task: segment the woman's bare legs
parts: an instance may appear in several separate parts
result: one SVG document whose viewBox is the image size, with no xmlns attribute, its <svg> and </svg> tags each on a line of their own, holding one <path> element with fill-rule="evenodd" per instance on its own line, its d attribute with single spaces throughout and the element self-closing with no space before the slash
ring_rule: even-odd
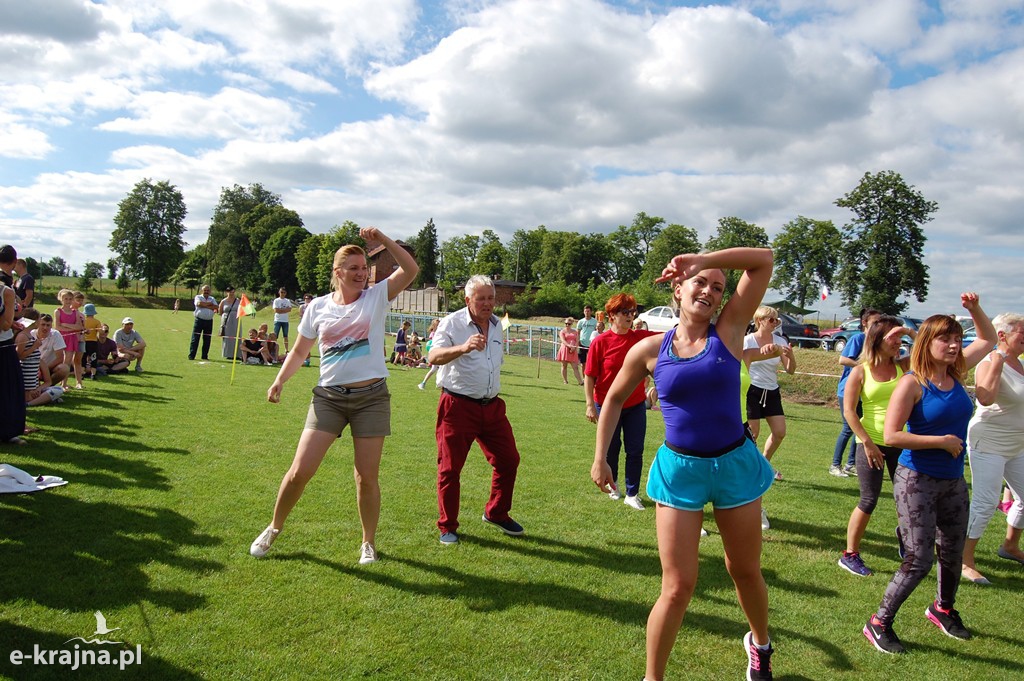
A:
<svg viewBox="0 0 1024 681">
<path fill-rule="evenodd" d="M 382 455 L 384 436 L 353 438 L 354 448 L 354 474 L 356 485 L 357 501 L 362 529 L 362 541 L 374 545 L 381 507 L 381 497 L 379 483 L 379 467 Z"/>
<path fill-rule="evenodd" d="M 762 537 L 760 521 L 761 515 L 761 504 L 759 499 L 739 507 L 728 509 L 715 509 L 714 513 L 723 542 L 727 569 L 734 582 L 739 602 L 746 616 L 755 644 L 765 645 L 769 644 L 768 625 L 768 595 L 760 564 Z"/>
<path fill-rule="evenodd" d="M 662 585 L 661 592 L 648 618 L 646 642 L 647 657 L 645 678 L 649 681 L 661 681 L 681 624 L 695 587 L 698 571 L 698 546 L 703 518 L 703 511 L 683 511 L 658 504 L 656 508 L 656 523 L 659 555 L 662 567 Z"/>
<path fill-rule="evenodd" d="M 292 464 L 282 480 L 274 509 L 273 519 L 271 524 L 276 530 L 281 530 L 289 514 L 301 496 L 306 485 L 316 472 L 330 447 L 337 439 L 337 434 L 310 429 L 303 429 Z"/>
</svg>

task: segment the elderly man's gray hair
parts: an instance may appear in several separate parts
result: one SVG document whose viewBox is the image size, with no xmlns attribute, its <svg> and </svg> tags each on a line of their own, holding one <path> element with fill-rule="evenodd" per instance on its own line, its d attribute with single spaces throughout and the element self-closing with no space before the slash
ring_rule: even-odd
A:
<svg viewBox="0 0 1024 681">
<path fill-rule="evenodd" d="M 494 290 L 494 285 L 492 279 L 485 275 L 481 275 L 477 274 L 470 277 L 467 281 L 465 287 L 465 297 L 472 297 L 474 290 L 479 287 L 484 286 L 490 287 Z"/>
</svg>

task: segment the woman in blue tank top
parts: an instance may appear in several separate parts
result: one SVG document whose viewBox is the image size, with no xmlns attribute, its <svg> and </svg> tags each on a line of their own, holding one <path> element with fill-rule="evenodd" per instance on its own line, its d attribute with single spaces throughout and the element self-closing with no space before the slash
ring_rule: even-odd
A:
<svg viewBox="0 0 1024 681">
<path fill-rule="evenodd" d="M 960 299 L 975 323 L 978 338 L 966 348 L 962 347 L 962 326 L 949 315 L 935 315 L 926 319 L 919 329 L 911 355 L 911 372 L 900 378 L 887 407 L 884 425 L 884 442 L 902 449 L 893 483 L 900 533 L 905 547 L 902 564 L 889 583 L 879 607 L 863 627 L 863 633 L 880 652 L 891 653 L 906 652 L 892 626 L 899 609 L 931 569 L 938 545 L 938 596 L 925 610 L 924 616 L 948 636 L 961 639 L 972 638 L 953 606 L 961 575 L 961 564 L 968 523 L 969 497 L 964 476 L 964 446 L 974 406 L 962 384 L 969 370 L 980 362 L 996 343 L 997 335 L 991 322 L 982 310 L 976 293 L 963 293 Z"/>
<path fill-rule="evenodd" d="M 644 339 L 631 348 L 603 403 L 599 419 L 592 479 L 603 492 L 614 490 L 612 475 L 604 456 L 625 400 L 648 374 L 654 377 L 666 426 L 666 442 L 657 452 L 648 480 L 647 494 L 656 504 L 658 546 L 663 572 L 661 593 L 648 618 L 646 680 L 660 681 L 694 589 L 698 568 L 698 548 L 705 504 L 712 502 L 732 578 L 751 631 L 743 639 L 748 658 L 747 679 L 771 679 L 767 589 L 760 568 L 761 540 L 761 496 L 772 483 L 772 469 L 745 434 L 740 409 L 740 363 L 746 326 L 766 291 L 772 272 L 773 257 L 770 249 L 734 248 L 711 253 L 678 255 L 671 260 L 657 281 L 674 283 L 673 297 L 679 308 L 679 326 L 663 335 Z M 723 268 L 744 270 L 737 287 L 715 323 L 711 324 L 725 294 L 726 278 Z"/>
</svg>

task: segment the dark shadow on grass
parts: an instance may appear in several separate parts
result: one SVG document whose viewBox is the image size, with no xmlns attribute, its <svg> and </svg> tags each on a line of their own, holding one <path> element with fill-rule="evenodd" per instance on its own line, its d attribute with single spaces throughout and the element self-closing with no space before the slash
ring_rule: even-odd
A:
<svg viewBox="0 0 1024 681">
<path fill-rule="evenodd" d="M 59 475 L 70 481 L 114 489 L 142 488 L 146 489 L 167 490 L 172 486 L 161 468 L 138 455 L 148 453 L 188 454 L 187 450 L 150 447 L 131 436 L 114 433 L 106 434 L 102 430 L 112 430 L 110 425 L 97 427 L 95 432 L 69 429 L 65 416 L 58 424 L 48 425 L 42 421 L 37 422 L 42 430 L 29 444 L 18 449 L 17 454 L 32 462 L 23 464 L 17 461 L 13 463 L 33 474 Z M 119 456 L 116 452 L 125 452 L 131 456 Z M 74 470 L 68 470 L 69 464 L 74 466 Z M 37 436 L 46 436 L 45 441 Z"/>
<path fill-rule="evenodd" d="M 497 578 L 471 573 L 465 570 L 394 556 L 383 557 L 390 562 L 399 563 L 432 575 L 442 582 L 411 581 L 363 567 L 332 562 L 305 552 L 291 554 L 277 554 L 275 560 L 294 560 L 318 564 L 351 577 L 410 594 L 463 602 L 469 610 L 481 612 L 498 612 L 519 606 L 534 606 L 598 617 L 633 625 L 645 622 L 652 604 L 632 602 L 603 596 L 554 582 Z"/>
<path fill-rule="evenodd" d="M 0 546 L 0 602 L 23 599 L 56 609 L 91 612 L 147 601 L 178 612 L 186 612 L 205 606 L 206 598 L 198 593 L 154 588 L 145 568 L 152 563 L 159 563 L 199 575 L 224 568 L 221 563 L 182 556 L 182 548 L 217 545 L 221 540 L 201 532 L 194 521 L 174 511 L 157 507 L 135 506 L 83 501 L 67 495 L 64 487 L 29 495 L 0 495 L 0 511 L 5 541 Z"/>
<path fill-rule="evenodd" d="M 178 679 L 186 681 L 198 680 L 204 677 L 162 659 L 152 647 L 147 646 L 143 632 L 116 632 L 119 640 L 125 641 L 124 645 L 78 644 L 80 649 L 105 650 L 116 659 L 123 648 L 134 650 L 136 645 L 142 645 L 142 659 L 140 664 L 126 666 L 123 671 L 117 666 L 82 665 L 72 673 L 70 666 L 34 664 L 32 654 L 35 645 L 41 650 L 63 650 L 74 651 L 75 642 L 68 642 L 68 634 L 39 630 L 0 620 L 0 641 L 4 642 L 3 654 L 0 658 L 0 673 L 7 678 L 32 680 L 41 679 L 64 679 L 72 677 L 76 679 Z M 27 654 L 21 665 L 13 665 L 10 660 L 10 653 L 14 649 Z M 92 621 L 91 613 L 77 619 Z M 84 630 L 75 633 L 87 637 L 89 632 Z"/>
</svg>

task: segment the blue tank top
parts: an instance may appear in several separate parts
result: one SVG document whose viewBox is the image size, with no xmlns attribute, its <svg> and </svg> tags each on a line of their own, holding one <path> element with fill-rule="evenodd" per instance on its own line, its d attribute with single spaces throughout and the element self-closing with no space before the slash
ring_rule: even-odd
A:
<svg viewBox="0 0 1024 681">
<path fill-rule="evenodd" d="M 959 382 L 954 382 L 954 387 L 948 391 L 941 391 L 930 382 L 923 388 L 921 399 L 913 408 L 907 423 L 907 432 L 919 435 L 940 435 L 955 434 L 966 443 L 968 424 L 973 412 L 973 404 L 967 392 Z M 938 479 L 955 479 L 963 476 L 966 447 L 958 458 L 942 449 L 903 450 L 899 458 L 899 464 L 916 471 Z"/>
<path fill-rule="evenodd" d="M 705 349 L 692 358 L 679 358 L 672 350 L 675 329 L 666 332 L 659 351 L 653 375 L 660 401 L 666 429 L 666 439 L 670 444 L 689 450 L 701 452 L 712 452 L 727 446 L 742 438 L 744 434 L 738 397 L 740 390 L 740 362 L 717 336 L 715 325 L 710 325 Z"/>
</svg>

